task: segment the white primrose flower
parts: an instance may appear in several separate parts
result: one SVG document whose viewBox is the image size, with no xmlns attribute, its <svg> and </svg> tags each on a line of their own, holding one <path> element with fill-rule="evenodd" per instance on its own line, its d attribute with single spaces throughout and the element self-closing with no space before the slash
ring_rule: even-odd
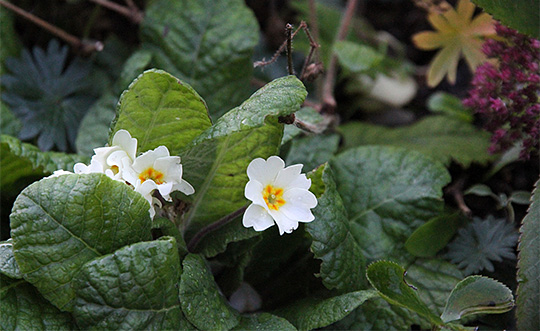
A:
<svg viewBox="0 0 540 331">
<path fill-rule="evenodd" d="M 92 158 L 91 165 L 95 162 L 102 165 L 102 171 L 91 171 L 94 172 L 100 172 L 104 173 L 109 177 L 116 180 L 125 180 L 123 177 L 123 168 L 132 164 L 135 159 L 137 148 L 137 139 L 132 137 L 128 131 L 122 129 L 116 132 L 113 138 L 111 147 L 101 147 L 93 149 L 95 154 Z"/>
<path fill-rule="evenodd" d="M 307 178 L 305 174 L 301 174 L 302 164 L 292 165 L 286 168 L 283 160 L 277 156 L 271 156 L 266 161 L 261 158 L 253 159 L 246 170 L 249 180 L 245 188 L 245 197 L 253 202 L 246 210 L 243 217 L 243 226 L 252 227 L 257 231 L 263 231 L 276 223 L 279 229 L 280 234 L 289 233 L 298 228 L 299 222 L 313 222 L 314 217 L 310 209 L 317 205 L 317 200 L 314 194 L 309 191 L 311 180 Z"/>
<path fill-rule="evenodd" d="M 187 195 L 193 194 L 195 192 L 193 187 L 186 181 L 182 179 L 182 167 L 179 156 L 170 156 L 168 149 L 164 146 L 160 146 L 155 149 L 148 151 L 137 157 L 131 165 L 127 164 L 128 160 L 124 158 L 124 170 L 123 175 L 125 180 L 132 185 L 136 191 L 142 194 L 151 205 L 150 212 L 152 218 L 155 214 L 154 205 L 160 206 L 159 200 L 153 198 L 152 193 L 157 189 L 163 198 L 168 201 L 173 201 L 169 194 L 174 191 L 180 191 Z"/>
</svg>

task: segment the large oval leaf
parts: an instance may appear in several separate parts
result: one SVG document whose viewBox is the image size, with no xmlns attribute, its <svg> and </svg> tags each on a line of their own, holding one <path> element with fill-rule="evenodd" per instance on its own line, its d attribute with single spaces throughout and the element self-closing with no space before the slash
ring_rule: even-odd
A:
<svg viewBox="0 0 540 331">
<path fill-rule="evenodd" d="M 149 206 L 144 197 L 125 184 L 111 179 L 102 174 L 91 174 L 79 175 L 72 174 L 44 179 L 29 186 L 18 196 L 10 216 L 15 258 L 26 280 L 38 288 L 44 297 L 61 309 L 71 311 L 74 295 L 71 285 L 72 279 L 86 262 L 105 254 L 111 253 L 122 246 L 151 238 L 150 232 L 151 222 L 148 210 Z"/>
</svg>

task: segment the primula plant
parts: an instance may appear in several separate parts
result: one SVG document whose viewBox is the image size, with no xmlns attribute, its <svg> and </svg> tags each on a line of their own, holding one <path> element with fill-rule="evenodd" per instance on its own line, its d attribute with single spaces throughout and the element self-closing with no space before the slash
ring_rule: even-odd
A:
<svg viewBox="0 0 540 331">
<path fill-rule="evenodd" d="M 539 119 L 529 116 L 538 104 L 534 81 L 534 56 L 521 50 L 536 48 L 533 37 L 522 37 L 497 22 L 498 37 L 485 43 L 484 50 L 500 47 L 500 55 L 513 54 L 520 64 L 486 62 L 478 67 L 470 98 L 487 107 L 504 102 L 509 119 L 528 119 L 505 130 L 519 133 L 530 159 L 519 161 L 517 153 L 489 154 L 490 134 L 479 127 L 485 121 L 460 101 L 469 86 L 454 86 L 460 91 L 434 91 L 420 82 L 424 78 L 422 66 L 434 54 L 415 51 L 411 36 L 431 49 L 443 48 L 432 62 L 440 66 L 430 78 L 460 77 L 460 70 L 454 69 L 461 52 L 474 67 L 484 60 L 479 47 L 483 37 L 491 36 L 492 18 L 501 18 L 501 11 L 485 12 L 464 0 L 445 12 L 425 14 L 421 9 L 441 2 L 416 1 L 404 7 L 418 23 L 432 22 L 438 33 L 418 33 L 422 24 L 409 24 L 401 32 L 392 28 L 396 22 L 409 22 L 394 12 L 391 26 L 378 21 L 394 2 L 370 0 L 363 9 L 353 0 L 340 7 L 309 0 L 294 2 L 256 2 L 235 0 L 171 1 L 166 0 L 104 2 L 60 2 L 48 5 L 36 4 L 20 21 L 6 11 L 23 12 L 27 9 L 0 0 L 2 80 L 0 170 L 2 231 L 0 245 L 0 330 L 27 330 L 314 330 L 405 330 L 538 329 L 538 248 L 540 211 L 537 150 L 526 144 Z M 31 15 L 38 15 L 73 31 L 41 27 L 65 41 L 63 47 L 51 42 L 47 54 L 36 49 L 52 37 L 36 36 L 26 24 L 42 22 Z M 484 91 L 488 81 L 477 78 L 482 70 L 501 74 L 510 66 L 515 77 Z M 70 113 L 63 106 L 65 101 L 99 92 L 93 104 Z M 77 76 L 80 60 L 86 62 L 90 75 Z M 73 24 L 73 12 L 88 19 L 85 25 Z M 60 113 L 78 121 L 55 123 Z M 521 32 L 521 26 L 510 17 L 510 24 Z M 106 34 L 120 36 L 97 42 Z M 33 47 L 34 57 L 21 47 Z M 49 87 L 51 76 L 60 80 Z"/>
</svg>

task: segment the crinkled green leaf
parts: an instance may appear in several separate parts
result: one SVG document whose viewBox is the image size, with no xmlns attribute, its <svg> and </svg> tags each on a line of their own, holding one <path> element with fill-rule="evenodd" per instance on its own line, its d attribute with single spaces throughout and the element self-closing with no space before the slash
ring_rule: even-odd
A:
<svg viewBox="0 0 540 331">
<path fill-rule="evenodd" d="M 519 330 L 531 330 L 540 329 L 540 264 L 537 262 L 540 255 L 540 180 L 535 183 L 535 188 L 527 214 L 523 220 L 520 230 L 520 235 L 518 249 L 519 253 L 517 278 L 518 282 L 517 297 L 517 314 L 517 322 Z"/>
<path fill-rule="evenodd" d="M 192 87 L 163 71 L 152 69 L 142 74 L 130 84 L 129 88 L 122 93 L 119 101 L 116 115 L 109 138 L 110 141 L 118 129 L 124 129 L 130 132 L 131 136 L 138 139 L 138 152 L 144 152 L 165 144 L 171 155 L 175 155 L 195 138 L 211 125 L 205 102 Z"/>
<path fill-rule="evenodd" d="M 512 0 L 472 0 L 472 2 L 484 9 L 488 13 L 492 15 L 496 19 L 501 21 L 505 25 L 517 30 L 522 33 L 527 34 L 537 39 L 540 39 L 540 22 L 538 18 L 540 17 L 540 1 L 536 0 L 522 0 L 518 1 Z"/>
<path fill-rule="evenodd" d="M 388 128 L 360 122 L 350 122 L 338 128 L 344 137 L 344 147 L 349 148 L 364 145 L 383 145 L 404 147 L 424 153 L 445 164 L 449 164 L 452 159 L 466 167 L 475 162 L 484 164 L 494 158 L 486 152 L 489 145 L 489 133 L 477 129 L 472 125 L 444 116 L 429 116 L 408 127 Z"/>
<path fill-rule="evenodd" d="M 13 242 L 11 238 L 6 241 L 0 242 L 0 273 L 11 278 L 16 279 L 22 279 L 23 276 L 17 263 L 14 257 L 13 248 Z"/>
<path fill-rule="evenodd" d="M 337 289 L 345 292 L 365 288 L 365 259 L 360 248 L 351 232 L 351 225 L 343 202 L 337 191 L 330 166 L 325 164 L 322 174 L 322 180 L 325 185 L 324 194 L 318 198 L 318 205 L 313 211 L 315 217 L 314 221 L 306 224 L 306 229 L 313 239 L 311 249 L 315 257 L 322 260 L 320 274 L 324 285 L 330 289 Z"/>
<path fill-rule="evenodd" d="M 179 230 L 173 222 L 167 218 L 163 217 L 155 216 L 152 222 L 152 230 L 154 238 L 158 237 L 167 236 L 172 237 L 176 240 L 176 244 L 178 247 L 178 252 L 181 260 L 188 252 L 187 248 L 183 237 Z"/>
<path fill-rule="evenodd" d="M 437 92 L 432 94 L 427 101 L 427 106 L 430 111 L 434 113 L 439 113 L 460 121 L 467 123 L 471 123 L 473 120 L 473 115 L 470 109 L 465 108 L 461 100 L 457 97 L 451 94 L 444 92 Z"/>
<path fill-rule="evenodd" d="M 445 309 L 441 316 L 442 320 L 446 323 L 463 317 L 471 314 L 484 313 L 491 314 L 507 312 L 514 307 L 514 299 L 511 290 L 501 283 L 493 279 L 482 276 L 469 276 L 458 283 L 452 291 L 448 299 Z"/>
<path fill-rule="evenodd" d="M 338 155 L 330 163 L 334 172 L 337 188 L 347 210 L 351 224 L 351 231 L 367 260 L 372 261 L 393 256 L 399 259 L 403 256 L 405 242 L 415 229 L 441 212 L 443 207 L 442 188 L 451 180 L 447 170 L 440 164 L 417 152 L 390 147 L 373 146 L 352 149 Z"/>
<path fill-rule="evenodd" d="M 369 290 L 362 291 L 350 292 L 342 295 L 326 299 L 310 298 L 303 299 L 290 305 L 274 311 L 275 314 L 284 318 L 291 322 L 294 326 L 300 330 L 310 330 L 324 327 L 342 319 L 367 300 L 377 296 L 376 292 Z"/>
<path fill-rule="evenodd" d="M 129 84 L 141 74 L 149 65 L 151 61 L 152 57 L 152 52 L 145 50 L 138 50 L 130 55 L 123 65 L 122 70 L 120 73 L 118 80 L 115 85 L 121 91 L 128 88 Z"/>
<path fill-rule="evenodd" d="M 242 0 L 215 0 L 181 1 L 155 0 L 146 9 L 141 29 L 142 48 L 152 51 L 154 65 L 167 71 L 190 84 L 202 95 L 208 104 L 212 117 L 216 119 L 227 110 L 237 105 L 249 95 L 249 84 L 252 73 L 252 58 L 253 50 L 257 43 L 259 28 L 255 17 Z"/>
<path fill-rule="evenodd" d="M 43 176 L 51 173 L 58 169 L 62 169 L 72 171 L 75 163 L 88 161 L 87 157 L 79 155 L 56 152 L 41 152 L 36 146 L 22 142 L 17 138 L 5 135 L 0 135 L 0 150 L 1 154 L 0 167 L 0 187 L 7 192 L 9 187 L 21 179 L 30 176 Z"/>
<path fill-rule="evenodd" d="M 206 265 L 205 261 L 201 256 L 193 254 L 188 254 L 183 262 L 183 272 L 180 283 L 180 300 L 182 309 L 187 319 L 199 329 L 206 330 L 227 330 L 236 326 L 239 322 L 238 313 L 227 304 L 225 298 L 221 295 L 210 271 Z"/>
<path fill-rule="evenodd" d="M 381 296 L 390 303 L 407 308 L 426 318 L 432 323 L 436 325 L 442 325 L 441 319 L 430 310 L 418 295 L 415 288 L 407 283 L 404 278 L 405 274 L 405 269 L 393 262 L 387 261 L 378 261 L 369 265 L 367 269 L 367 277 L 372 286 L 376 289 Z"/>
<path fill-rule="evenodd" d="M 465 221 L 463 216 L 457 212 L 453 214 L 445 214 L 432 219 L 415 230 L 405 243 L 405 247 L 410 254 L 419 257 L 434 257 L 441 249 L 445 247 L 455 234 L 457 230 Z"/>
<path fill-rule="evenodd" d="M 143 330 L 186 329 L 192 327 L 182 314 L 178 297 L 178 281 L 182 271 L 176 241 L 169 236 L 155 241 L 137 243 L 123 247 L 111 254 L 93 260 L 85 264 L 74 280 L 73 285 L 76 295 L 73 314 L 79 326 L 86 328 L 118 330 Z"/>
<path fill-rule="evenodd" d="M 293 140 L 286 158 L 286 164 L 290 165 L 299 163 L 304 165 L 303 170 L 305 171 L 309 171 L 328 161 L 337 151 L 340 139 L 339 135 L 335 134 L 331 134 L 329 135 L 316 135 L 303 137 Z"/>
<path fill-rule="evenodd" d="M 186 237 L 188 241 L 202 228 L 237 210 L 248 203 L 244 196 L 244 187 L 248 180 L 246 170 L 249 163 L 257 157 L 267 158 L 278 153 L 284 125 L 278 123 L 277 117 L 290 114 L 299 109 L 307 93 L 302 83 L 292 75 L 269 83 L 241 105 L 224 115 L 211 127 L 194 140 L 191 146 L 181 153 L 184 170 L 183 176 L 195 189 L 191 207 L 183 222 L 187 230 Z M 227 236 L 219 237 L 227 241 L 215 241 L 217 230 L 212 236 L 213 252 L 224 251 L 226 243 L 235 240 Z M 240 229 L 239 239 L 245 239 L 255 235 L 253 229 Z M 238 228 L 242 226 L 235 223 L 225 229 Z M 205 249 L 203 245 L 199 245 L 199 251 Z"/>
<path fill-rule="evenodd" d="M 0 329 L 5 330 L 64 330 L 68 331 L 77 329 L 71 317 L 68 313 L 62 312 L 55 307 L 49 302 L 43 298 L 35 288 L 24 280 L 13 280 L 0 273 Z"/>
<path fill-rule="evenodd" d="M 268 313 L 259 313 L 261 314 L 256 314 L 244 316 L 240 317 L 240 323 L 235 327 L 231 330 L 249 330 L 247 331 L 257 330 L 264 331 L 262 330 L 273 331 L 277 330 L 284 331 L 292 331 L 297 330 L 292 324 L 285 319 Z"/>
<path fill-rule="evenodd" d="M 350 71 L 356 73 L 363 73 L 375 67 L 384 59 L 384 55 L 380 53 L 372 47 L 347 41 L 337 41 L 334 46 L 334 51 L 341 65 Z"/>
<path fill-rule="evenodd" d="M 148 210 L 149 206 L 144 197 L 122 182 L 115 181 L 102 174 L 88 174 L 80 175 L 70 174 L 44 179 L 29 186 L 17 197 L 10 216 L 15 258 L 26 280 L 38 288 L 44 297 L 63 310 L 71 310 L 75 294 L 71 286 L 72 279 L 85 263 L 98 257 L 113 252 L 122 246 L 151 238 L 151 222 Z"/>
<path fill-rule="evenodd" d="M 0 101 L 0 134 L 5 135 L 17 136 L 22 126 L 21 122 L 8 107 L 6 104 Z"/>
</svg>

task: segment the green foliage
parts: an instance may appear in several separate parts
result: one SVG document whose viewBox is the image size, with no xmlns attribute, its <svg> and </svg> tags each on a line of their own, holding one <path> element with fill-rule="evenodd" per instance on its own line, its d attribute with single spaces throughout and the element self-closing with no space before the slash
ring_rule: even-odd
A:
<svg viewBox="0 0 540 331">
<path fill-rule="evenodd" d="M 60 309 L 71 311 L 75 294 L 71 285 L 73 278 L 85 263 L 97 257 L 113 252 L 124 245 L 150 239 L 150 229 L 151 223 L 148 211 L 148 204 L 143 197 L 123 183 L 114 181 L 102 174 L 75 175 L 75 174 L 44 179 L 29 186 L 18 196 L 10 216 L 15 258 L 25 279 L 39 289 L 42 295 Z"/>
<path fill-rule="evenodd" d="M 303 171 L 311 170 L 328 161 L 337 152 L 340 138 L 338 134 L 331 134 L 329 135 L 317 135 L 301 137 L 293 140 L 286 158 L 286 164 L 290 165 L 295 164 L 303 164 Z"/>
<path fill-rule="evenodd" d="M 351 42 L 345 41 L 335 42 L 334 51 L 341 65 L 348 70 L 354 73 L 362 73 L 366 72 L 380 64 L 384 57 L 384 55 L 380 53 L 372 47 Z"/>
<path fill-rule="evenodd" d="M 0 101 L 0 134 L 5 135 L 17 136 L 22 126 L 22 123 L 4 103 Z"/>
<path fill-rule="evenodd" d="M 537 0 L 523 0 L 519 1 L 507 0 L 473 0 L 471 1 L 482 8 L 496 19 L 499 20 L 506 25 L 517 30 L 522 33 L 527 34 L 536 39 L 540 39 L 540 22 L 538 18 L 540 15 L 540 2 Z"/>
<path fill-rule="evenodd" d="M 501 262 L 503 258 L 510 259 L 515 259 L 514 249 L 518 239 L 518 235 L 512 224 L 507 222 L 503 219 L 498 219 L 491 216 L 485 219 L 476 218 L 465 227 L 458 230 L 458 237 L 448 245 L 448 251 L 446 257 L 463 269 L 466 274 L 471 274 L 484 269 L 488 271 L 494 271 L 492 261 Z"/>
<path fill-rule="evenodd" d="M 0 76 L 4 74 L 6 70 L 5 60 L 9 57 L 15 57 L 19 55 L 21 48 L 21 44 L 14 29 L 13 14 L 7 10 L 2 10 L 0 13 L 0 38 L 2 47 L 0 47 Z"/>
<path fill-rule="evenodd" d="M 366 301 L 377 296 L 373 291 L 366 290 L 362 291 L 350 292 L 342 295 L 326 299 L 310 298 L 304 299 L 276 311 L 274 313 L 285 318 L 293 324 L 298 330 L 311 330 L 327 326 L 335 322 L 340 320 Z"/>
<path fill-rule="evenodd" d="M 451 94 L 443 92 L 436 92 L 430 96 L 427 102 L 427 106 L 430 111 L 434 113 L 439 113 L 454 119 L 459 120 L 466 123 L 471 123 L 473 120 L 473 116 L 472 111 L 464 107 L 461 100 L 457 97 Z"/>
<path fill-rule="evenodd" d="M 479 130 L 470 124 L 444 116 L 428 116 L 412 125 L 393 129 L 360 122 L 350 122 L 341 126 L 339 130 L 344 138 L 344 147 L 349 148 L 361 145 L 383 145 L 404 147 L 424 153 L 445 164 L 449 164 L 453 159 L 467 168 L 473 162 L 486 163 L 492 159 L 487 150 L 489 143 L 489 134 Z"/>
<path fill-rule="evenodd" d="M 23 140 L 37 138 L 37 145 L 42 150 L 50 150 L 55 146 L 62 151 L 66 151 L 74 146 L 80 121 L 96 98 L 95 93 L 92 89 L 93 81 L 89 79 L 90 71 L 90 65 L 80 60 L 73 61 L 66 68 L 67 46 L 61 47 L 56 40 L 51 40 L 46 51 L 37 47 L 33 49 L 32 55 L 29 51 L 24 50 L 20 59 L 8 58 L 6 64 L 11 74 L 2 75 L 2 84 L 5 88 L 2 98 L 4 102 L 8 104 L 23 124 L 19 137 Z"/>
<path fill-rule="evenodd" d="M 540 305 L 540 266 L 538 259 L 540 252 L 539 240 L 540 236 L 540 180 L 535 183 L 535 189 L 528 212 L 522 222 L 518 248 L 519 252 L 518 269 L 517 277 L 519 285 L 517 291 L 517 320 L 518 328 L 522 330 L 531 329 L 540 329 L 540 312 L 538 308 Z"/>
<path fill-rule="evenodd" d="M 235 327 L 231 330 L 249 330 L 272 331 L 276 330 L 291 331 L 297 330 L 292 324 L 285 319 L 271 314 L 264 313 L 257 314 L 240 317 L 240 323 Z"/>
<path fill-rule="evenodd" d="M 22 279 L 23 276 L 17 263 L 15 260 L 13 252 L 13 244 L 12 239 L 7 239 L 9 240 L 0 243 L 0 273 L 10 278 L 15 279 Z"/>
<path fill-rule="evenodd" d="M 440 250 L 444 248 L 453 237 L 457 230 L 465 222 L 464 218 L 461 214 L 456 213 L 452 214 L 445 214 L 432 219 L 415 230 L 405 243 L 405 247 L 410 254 L 419 257 L 434 257 Z"/>
<path fill-rule="evenodd" d="M 141 30 L 142 47 L 152 52 L 154 66 L 165 69 L 173 75 L 190 84 L 201 94 L 208 104 L 212 118 L 216 119 L 229 109 L 239 104 L 249 93 L 249 82 L 252 72 L 251 56 L 258 39 L 258 26 L 254 16 L 242 0 L 169 1 L 165 0 L 155 0 L 148 6 Z"/>
<path fill-rule="evenodd" d="M 514 305 L 513 295 L 511 290 L 501 283 L 488 277 L 478 276 L 469 276 L 458 283 L 452 291 L 449 297 L 444 311 L 440 318 L 446 323 L 450 321 L 456 320 L 468 315 L 480 313 L 501 313 L 506 312 L 512 309 Z"/>
<path fill-rule="evenodd" d="M 138 329 L 151 329 L 155 330 L 170 329 L 183 329 L 192 328 L 183 315 L 179 303 L 179 293 L 177 284 L 182 271 L 175 240 L 166 237 L 159 240 L 148 242 L 142 242 L 126 246 L 109 255 L 95 259 L 84 265 L 74 280 L 73 285 L 76 295 L 73 314 L 79 325 L 99 329 L 129 330 Z"/>
</svg>

